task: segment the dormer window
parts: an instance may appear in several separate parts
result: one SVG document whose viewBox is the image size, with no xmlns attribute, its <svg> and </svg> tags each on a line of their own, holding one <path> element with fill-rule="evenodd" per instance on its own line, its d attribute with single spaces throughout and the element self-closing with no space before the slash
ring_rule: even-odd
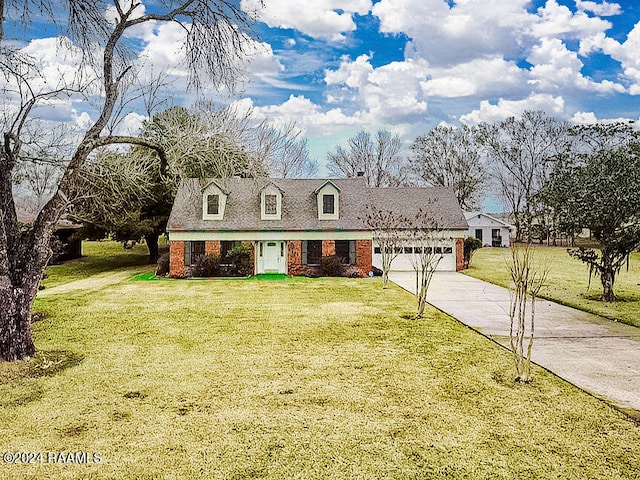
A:
<svg viewBox="0 0 640 480">
<path fill-rule="evenodd" d="M 207 195 L 207 215 L 219 215 L 220 205 L 220 195 L 216 194 Z"/>
<path fill-rule="evenodd" d="M 340 198 L 339 200 L 340 190 L 333 182 L 328 180 L 314 191 L 317 199 L 318 217 L 319 220 L 339 220 Z"/>
<path fill-rule="evenodd" d="M 276 215 L 277 213 L 277 195 L 270 194 L 266 194 L 265 197 L 265 214 L 268 215 Z"/>
<path fill-rule="evenodd" d="M 223 220 L 227 197 L 227 194 L 216 182 L 212 181 L 202 190 L 202 212 L 203 220 Z"/>
<path fill-rule="evenodd" d="M 331 215 L 335 214 L 335 196 L 332 194 L 324 194 L 322 195 L 323 203 L 323 214 L 326 214 Z"/>
<path fill-rule="evenodd" d="M 271 183 L 263 188 L 261 192 L 261 220 L 281 220 L 282 216 L 282 192 L 275 184 Z"/>
</svg>

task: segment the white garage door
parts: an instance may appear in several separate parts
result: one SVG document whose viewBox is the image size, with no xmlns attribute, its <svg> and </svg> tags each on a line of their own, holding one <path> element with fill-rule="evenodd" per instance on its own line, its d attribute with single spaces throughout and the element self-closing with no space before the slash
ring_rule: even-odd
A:
<svg viewBox="0 0 640 480">
<path fill-rule="evenodd" d="M 449 242 L 443 242 L 441 247 L 437 247 L 441 251 L 443 256 L 438 265 L 437 271 L 456 271 L 455 246 L 455 241 Z M 397 257 L 393 260 L 391 268 L 392 271 L 413 271 L 414 269 L 412 262 L 414 256 L 413 247 L 404 247 Z M 379 252 L 379 248 L 374 247 L 373 260 L 373 265 L 380 269 L 382 264 L 381 260 L 381 256 Z"/>
</svg>

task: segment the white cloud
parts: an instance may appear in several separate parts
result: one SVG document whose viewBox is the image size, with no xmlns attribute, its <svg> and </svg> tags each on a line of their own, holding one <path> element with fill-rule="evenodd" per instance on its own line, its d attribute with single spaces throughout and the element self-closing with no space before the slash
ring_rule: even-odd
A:
<svg viewBox="0 0 640 480">
<path fill-rule="evenodd" d="M 554 97 L 548 94 L 532 94 L 528 98 L 521 100 L 508 100 L 500 99 L 497 104 L 493 104 L 485 100 L 480 103 L 480 108 L 460 117 L 461 123 L 468 125 L 477 124 L 483 122 L 497 122 L 509 117 L 514 116 L 518 117 L 526 110 L 543 110 L 549 115 L 561 117 L 564 116 L 564 101 L 562 97 Z"/>
<path fill-rule="evenodd" d="M 514 63 L 503 59 L 499 55 L 492 58 L 474 60 L 447 68 L 433 68 L 429 70 L 430 79 L 421 82 L 421 88 L 426 95 L 450 98 L 479 95 L 496 94 L 507 91 L 516 92 L 526 81 L 526 72 Z"/>
<path fill-rule="evenodd" d="M 255 12 L 262 21 L 271 27 L 292 28 L 315 38 L 321 38 L 336 41 L 344 40 L 344 33 L 357 29 L 352 17 L 356 14 L 365 15 L 370 11 L 372 4 L 370 0 L 314 0 L 310 2 L 305 2 L 286 0 L 270 0 L 262 6 L 260 0 L 241 0 L 241 8 L 247 12 Z"/>
<path fill-rule="evenodd" d="M 432 66 L 448 66 L 471 61 L 478 58 L 500 54 L 513 55 L 518 52 L 521 34 L 525 27 L 531 23 L 530 15 L 526 10 L 528 0 L 471 0 L 459 1 L 451 6 L 445 0 L 383 0 L 373 6 L 372 13 L 380 18 L 381 31 L 389 33 L 405 33 L 412 38 L 406 53 L 408 57 L 426 59 Z"/>
<path fill-rule="evenodd" d="M 392 62 L 375 69 L 371 64 L 369 55 L 361 55 L 354 62 L 344 57 L 338 70 L 324 72 L 326 85 L 338 87 L 331 92 L 333 102 L 346 104 L 353 103 L 361 116 L 367 118 L 369 123 L 394 122 L 402 121 L 408 117 L 425 113 L 427 109 L 426 99 L 422 93 L 420 82 L 427 77 L 428 69 L 426 62 L 409 60 L 402 62 Z"/>
<path fill-rule="evenodd" d="M 602 93 L 625 93 L 625 87 L 620 84 L 605 80 L 601 82 L 595 82 L 582 75 L 581 70 L 584 66 L 577 53 L 569 50 L 561 40 L 556 38 L 552 39 L 543 38 L 540 43 L 533 48 L 527 60 L 534 65 L 530 70 L 531 84 L 536 85 L 538 91 L 555 92 L 577 89 Z"/>
<path fill-rule="evenodd" d="M 605 32 L 612 26 L 610 22 L 596 17 L 590 17 L 583 11 L 579 11 L 574 13 L 566 6 L 558 4 L 556 0 L 547 0 L 545 6 L 538 9 L 537 20 L 532 27 L 531 31 L 534 36 L 540 38 L 549 38 L 553 37 L 568 38 L 583 38 Z"/>
<path fill-rule="evenodd" d="M 622 10 L 621 6 L 617 3 L 610 3 L 606 1 L 599 3 L 591 1 L 576 0 L 576 7 L 580 10 L 590 12 L 596 15 L 601 16 L 613 16 L 621 14 Z"/>
<path fill-rule="evenodd" d="M 149 119 L 146 115 L 142 115 L 136 112 L 131 112 L 124 117 L 124 119 L 120 122 L 119 127 L 116 133 L 120 135 L 125 135 L 136 136 L 140 134 L 142 130 L 143 123 Z"/>
<path fill-rule="evenodd" d="M 576 124 L 594 124 L 598 122 L 596 115 L 592 112 L 576 112 L 572 117 L 571 121 Z"/>
<path fill-rule="evenodd" d="M 586 39 L 581 42 L 580 49 L 580 53 L 584 55 L 593 52 L 601 52 L 620 62 L 622 67 L 624 80 L 629 83 L 628 92 L 633 95 L 640 95 L 640 57 L 637 52 L 640 51 L 640 23 L 639 21 L 629 33 L 625 42 L 621 43 L 614 39 L 607 37 L 603 34 L 594 35 Z"/>
<path fill-rule="evenodd" d="M 92 126 L 93 122 L 90 116 L 87 112 L 81 112 L 79 115 L 75 109 L 71 111 L 73 112 L 75 118 L 74 122 L 77 127 L 81 130 L 86 130 Z"/>
<path fill-rule="evenodd" d="M 306 136 L 325 136 L 339 132 L 346 127 L 362 124 L 362 120 L 357 115 L 352 117 L 348 116 L 339 108 L 334 108 L 324 112 L 320 106 L 303 96 L 291 95 L 288 100 L 279 105 L 261 106 L 254 106 L 250 100 L 246 99 L 236 104 L 237 108 L 244 110 L 251 108 L 256 119 L 269 119 L 277 125 L 284 125 L 294 121 L 303 131 Z"/>
<path fill-rule="evenodd" d="M 325 71 L 325 82 L 329 85 L 344 84 L 351 88 L 362 88 L 367 84 L 369 77 L 374 71 L 373 67 L 369 62 L 371 58 L 369 55 L 360 55 L 352 63 L 348 57 L 343 57 L 339 69 L 334 71 L 328 70 Z"/>
<path fill-rule="evenodd" d="M 171 22 L 149 22 L 148 27 L 140 31 L 141 38 L 146 44 L 139 56 L 143 65 L 147 68 L 156 72 L 161 71 L 174 76 L 181 77 L 186 77 L 184 44 L 186 38 L 184 29 L 178 24 Z"/>
<path fill-rule="evenodd" d="M 65 87 L 77 86 L 81 83 L 88 84 L 98 78 L 88 67 L 81 68 L 83 57 L 83 53 L 66 38 L 43 38 L 33 40 L 21 50 L 22 54 L 26 55 L 35 66 L 30 83 L 30 88 L 37 93 L 48 91 Z"/>
</svg>

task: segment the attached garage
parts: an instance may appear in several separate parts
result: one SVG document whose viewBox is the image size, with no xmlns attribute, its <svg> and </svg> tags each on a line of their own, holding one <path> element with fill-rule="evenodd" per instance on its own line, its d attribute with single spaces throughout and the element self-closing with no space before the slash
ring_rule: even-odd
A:
<svg viewBox="0 0 640 480">
<path fill-rule="evenodd" d="M 441 253 L 442 257 L 437 268 L 438 271 L 457 271 L 456 250 L 456 239 L 445 240 L 440 242 L 439 246 L 436 246 L 436 253 Z M 398 247 L 399 253 L 392 263 L 391 271 L 413 271 L 416 256 L 420 253 L 414 250 L 421 247 L 404 246 L 406 247 Z M 375 267 L 382 268 L 382 261 L 379 247 L 374 245 L 372 262 Z"/>
</svg>

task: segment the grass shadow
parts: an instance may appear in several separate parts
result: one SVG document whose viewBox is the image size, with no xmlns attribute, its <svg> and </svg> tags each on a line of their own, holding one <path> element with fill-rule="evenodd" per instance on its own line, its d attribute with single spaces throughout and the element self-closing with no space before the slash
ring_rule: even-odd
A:
<svg viewBox="0 0 640 480">
<path fill-rule="evenodd" d="M 52 350 L 48 351 L 38 351 L 31 359 L 14 362 L 0 362 L 0 383 L 4 384 L 27 379 L 42 377 L 46 376 L 51 377 L 69 368 L 75 367 L 81 363 L 84 357 L 74 352 L 62 350 Z"/>
</svg>

